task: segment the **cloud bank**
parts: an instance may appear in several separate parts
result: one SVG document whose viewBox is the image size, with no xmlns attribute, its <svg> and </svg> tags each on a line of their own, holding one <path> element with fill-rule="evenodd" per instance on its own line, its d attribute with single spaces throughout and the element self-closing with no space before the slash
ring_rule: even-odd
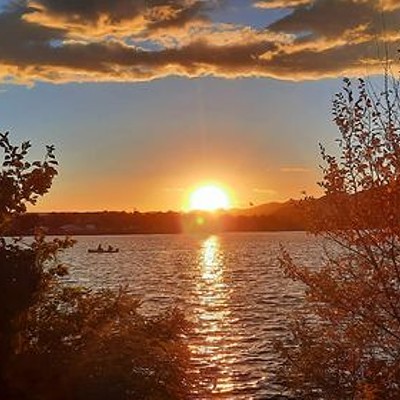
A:
<svg viewBox="0 0 400 400">
<path fill-rule="evenodd" d="M 229 18 L 229 0 L 28 0 L 9 3 L 0 13 L 0 81 L 29 84 L 39 81 L 58 83 L 71 82 L 121 81 L 126 82 L 146 81 L 169 76 L 200 77 L 211 76 L 230 78 L 245 77 L 268 77 L 290 80 L 318 79 L 348 75 L 381 72 L 382 61 L 391 50 L 400 48 L 400 2 L 393 0 L 246 0 L 255 13 L 261 13 L 258 19 L 273 9 L 283 10 L 281 18 L 262 28 L 256 26 L 250 18 L 240 23 L 219 22 L 218 17 L 222 12 Z M 396 62 L 397 54 L 392 58 Z"/>
</svg>

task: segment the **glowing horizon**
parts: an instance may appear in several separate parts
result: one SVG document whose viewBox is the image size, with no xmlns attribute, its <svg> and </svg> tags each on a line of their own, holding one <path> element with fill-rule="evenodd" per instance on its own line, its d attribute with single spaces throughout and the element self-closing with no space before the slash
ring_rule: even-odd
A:
<svg viewBox="0 0 400 400">
<path fill-rule="evenodd" d="M 382 47 L 397 62 L 399 4 L 391 0 L 385 2 L 346 0 L 339 2 L 318 0 L 310 1 L 231 0 L 223 2 L 209 0 L 144 2 L 83 2 L 31 0 L 24 2 L 0 0 L 0 46 L 3 50 L 0 55 L 0 132 L 10 131 L 15 144 L 28 140 L 32 141 L 34 158 L 41 158 L 44 144 L 55 145 L 60 174 L 48 194 L 29 210 L 34 212 L 103 211 L 186 211 L 188 192 L 208 178 L 234 190 L 234 196 L 229 195 L 231 206 L 237 208 L 301 198 L 303 190 L 314 197 L 322 193 L 317 184 L 320 179 L 318 142 L 330 147 L 337 135 L 331 116 L 331 98 L 340 89 L 342 76 L 373 76 L 381 71 L 382 62 L 376 57 Z M 387 21 L 383 30 L 381 20 Z"/>
<path fill-rule="evenodd" d="M 221 186 L 214 184 L 210 184 L 206 185 L 202 185 L 198 187 L 190 194 L 189 203 L 188 207 L 189 211 L 210 211 L 225 210 L 231 208 L 231 201 L 228 194 Z"/>
</svg>

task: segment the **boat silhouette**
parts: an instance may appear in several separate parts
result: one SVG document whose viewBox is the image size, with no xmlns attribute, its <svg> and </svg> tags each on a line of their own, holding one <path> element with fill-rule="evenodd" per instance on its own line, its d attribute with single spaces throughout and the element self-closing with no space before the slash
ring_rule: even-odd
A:
<svg viewBox="0 0 400 400">
<path fill-rule="evenodd" d="M 98 248 L 96 249 L 88 249 L 88 253 L 105 254 L 113 253 L 117 253 L 119 252 L 119 248 L 108 249 Z"/>
</svg>

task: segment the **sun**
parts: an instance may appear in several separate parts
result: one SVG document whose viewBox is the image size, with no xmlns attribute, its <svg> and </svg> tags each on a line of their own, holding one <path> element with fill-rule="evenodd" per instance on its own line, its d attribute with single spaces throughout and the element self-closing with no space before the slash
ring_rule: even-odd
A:
<svg viewBox="0 0 400 400">
<path fill-rule="evenodd" d="M 194 210 L 213 211 L 221 209 L 226 209 L 230 207 L 230 202 L 229 197 L 225 191 L 222 188 L 215 185 L 205 185 L 207 186 L 202 186 L 194 190 L 191 194 L 189 200 L 189 209 Z"/>
</svg>

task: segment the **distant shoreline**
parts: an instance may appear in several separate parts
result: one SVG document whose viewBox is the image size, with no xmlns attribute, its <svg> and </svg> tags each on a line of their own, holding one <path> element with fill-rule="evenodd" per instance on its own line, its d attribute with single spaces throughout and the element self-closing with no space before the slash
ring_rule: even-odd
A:
<svg viewBox="0 0 400 400">
<path fill-rule="evenodd" d="M 243 231 L 245 230 L 239 231 L 240 230 L 232 231 L 208 231 L 186 232 L 135 232 L 129 233 L 125 232 L 123 233 L 80 233 L 46 233 L 47 236 L 57 237 L 74 236 L 80 237 L 97 236 L 136 236 L 142 235 L 146 236 L 155 235 L 206 235 L 230 234 L 247 233 L 261 233 L 276 233 L 289 232 L 293 233 L 297 232 L 301 233 L 308 232 L 304 229 L 287 229 L 285 230 L 257 230 L 249 231 L 251 230 Z M 34 235 L 30 233 L 26 234 L 8 234 L 3 237 L 9 238 L 17 236 L 28 237 L 33 237 Z"/>
<path fill-rule="evenodd" d="M 229 212 L 192 212 L 188 213 L 168 212 L 130 213 L 126 212 L 106 212 L 60 213 L 27 213 L 16 218 L 7 233 L 10 236 L 23 236 L 32 235 L 39 227 L 45 234 L 62 236 L 69 235 L 77 236 L 88 235 L 118 235 L 151 234 L 209 233 L 230 232 L 270 232 L 293 231 L 305 231 L 305 225 L 304 218 L 294 201 L 280 204 L 270 204 L 246 210 L 233 210 Z"/>
</svg>

